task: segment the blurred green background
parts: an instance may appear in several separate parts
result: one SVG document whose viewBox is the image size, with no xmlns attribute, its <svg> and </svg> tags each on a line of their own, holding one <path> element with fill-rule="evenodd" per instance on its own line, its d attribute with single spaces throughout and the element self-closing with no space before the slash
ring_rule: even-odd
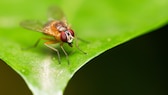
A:
<svg viewBox="0 0 168 95">
<path fill-rule="evenodd" d="M 75 75 L 70 81 L 65 91 L 64 95 L 167 95 L 168 92 L 167 87 L 168 83 L 167 82 L 168 69 L 167 71 L 168 56 L 167 47 L 168 25 L 156 30 L 156 31 L 137 38 L 116 47 L 110 50 L 95 58 L 78 71 Z M 0 95 L 32 95 L 24 82 L 19 75 L 4 63 L 0 60 Z"/>
</svg>

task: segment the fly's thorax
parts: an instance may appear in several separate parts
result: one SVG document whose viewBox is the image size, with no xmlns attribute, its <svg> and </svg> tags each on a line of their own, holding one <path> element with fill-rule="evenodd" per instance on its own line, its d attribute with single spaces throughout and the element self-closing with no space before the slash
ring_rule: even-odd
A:
<svg viewBox="0 0 168 95">
<path fill-rule="evenodd" d="M 56 37 L 59 33 L 55 26 L 56 21 L 50 21 L 49 23 L 45 24 L 44 28 L 43 29 L 44 33 L 48 35 Z"/>
</svg>

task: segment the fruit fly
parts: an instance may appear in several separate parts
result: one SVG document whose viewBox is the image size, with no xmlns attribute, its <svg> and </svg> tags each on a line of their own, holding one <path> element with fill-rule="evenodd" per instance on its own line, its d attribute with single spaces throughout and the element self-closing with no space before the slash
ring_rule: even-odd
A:
<svg viewBox="0 0 168 95">
<path fill-rule="evenodd" d="M 72 47 L 73 41 L 75 38 L 77 39 L 77 36 L 76 38 L 75 35 L 74 31 L 71 28 L 67 23 L 63 13 L 57 6 L 51 6 L 53 7 L 49 7 L 48 11 L 47 15 L 48 13 L 48 18 L 49 18 L 48 22 L 43 24 L 42 22 L 34 20 L 27 20 L 20 23 L 21 26 L 27 29 L 35 31 L 40 32 L 48 36 L 50 36 L 50 38 L 40 38 L 36 43 L 34 46 L 38 46 L 37 45 L 41 39 L 46 40 L 48 40 L 43 44 L 47 47 L 55 51 L 56 53 L 57 51 L 58 59 L 59 63 L 61 63 L 60 58 L 60 54 L 58 50 L 59 49 L 57 49 L 50 45 L 52 44 L 56 44 L 59 43 L 60 45 L 60 47 L 66 56 L 66 58 L 68 62 L 69 65 L 69 60 L 68 55 L 63 47 L 63 44 L 66 43 L 71 47 Z M 76 40 L 76 46 L 79 50 L 85 54 L 87 54 L 81 50 L 78 46 L 78 44 Z"/>
</svg>

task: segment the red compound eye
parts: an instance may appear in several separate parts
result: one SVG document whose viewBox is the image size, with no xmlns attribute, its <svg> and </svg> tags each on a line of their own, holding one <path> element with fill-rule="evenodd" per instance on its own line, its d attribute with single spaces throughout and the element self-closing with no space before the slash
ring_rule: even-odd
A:
<svg viewBox="0 0 168 95">
<path fill-rule="evenodd" d="M 69 31 L 74 38 L 74 31 L 70 29 L 69 30 Z"/>
<path fill-rule="evenodd" d="M 65 32 L 61 32 L 61 39 L 63 42 L 67 42 L 67 38 Z"/>
</svg>

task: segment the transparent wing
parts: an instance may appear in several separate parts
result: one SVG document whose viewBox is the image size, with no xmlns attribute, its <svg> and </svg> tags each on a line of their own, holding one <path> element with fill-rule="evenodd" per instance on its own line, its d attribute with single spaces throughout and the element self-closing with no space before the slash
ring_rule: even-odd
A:
<svg viewBox="0 0 168 95">
<path fill-rule="evenodd" d="M 64 18 L 64 14 L 62 10 L 57 6 L 50 6 L 48 9 L 47 15 L 48 15 L 49 20 L 63 20 Z"/>
<path fill-rule="evenodd" d="M 34 20 L 24 20 L 26 21 L 22 21 L 20 24 L 23 28 L 35 31 L 39 32 L 43 32 L 42 29 L 43 31 L 43 26 L 42 22 Z"/>
</svg>

